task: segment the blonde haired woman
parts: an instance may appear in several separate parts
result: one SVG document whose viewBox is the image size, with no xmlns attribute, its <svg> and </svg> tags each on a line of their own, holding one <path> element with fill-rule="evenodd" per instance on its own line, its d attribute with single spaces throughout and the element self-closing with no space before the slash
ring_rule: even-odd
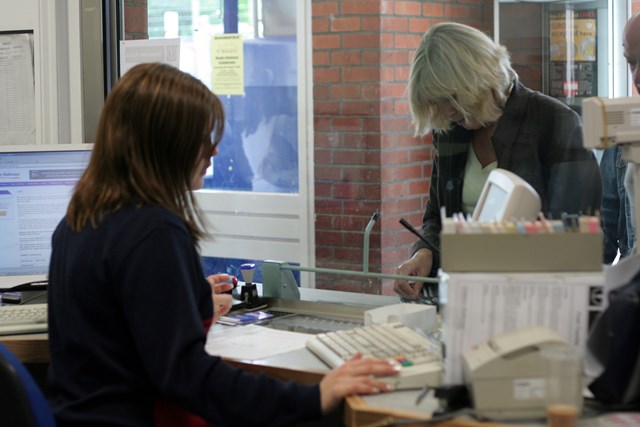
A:
<svg viewBox="0 0 640 427">
<path fill-rule="evenodd" d="M 419 137 L 432 132 L 436 155 L 433 161 L 429 198 L 423 219 L 422 234 L 428 243 L 419 240 L 413 245 L 412 257 L 397 268 L 395 273 L 403 275 L 435 276 L 440 265 L 440 207 L 445 206 L 448 217 L 457 212 L 471 215 L 490 170 L 498 168 L 510 170 L 529 182 L 541 196 L 543 212 L 550 217 L 559 218 L 562 213 L 596 213 L 601 203 L 601 181 L 598 166 L 593 154 L 582 147 L 582 125 L 578 115 L 560 101 L 524 87 L 512 67 L 507 50 L 477 29 L 461 24 L 448 22 L 434 25 L 423 37 L 413 59 L 408 88 L 410 106 L 416 133 Z M 403 298 L 414 299 L 422 297 L 422 283 L 399 280 L 394 283 L 394 290 Z"/>
</svg>

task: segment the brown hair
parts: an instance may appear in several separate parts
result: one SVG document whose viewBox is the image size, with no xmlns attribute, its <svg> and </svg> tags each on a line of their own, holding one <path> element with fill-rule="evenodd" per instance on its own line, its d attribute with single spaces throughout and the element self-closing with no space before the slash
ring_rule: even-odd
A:
<svg viewBox="0 0 640 427">
<path fill-rule="evenodd" d="M 77 232 L 89 223 L 96 228 L 105 215 L 133 202 L 143 205 L 155 205 L 164 207 L 177 215 L 185 222 L 195 243 L 204 235 L 201 218 L 190 185 L 199 157 L 212 151 L 211 144 L 218 145 L 224 130 L 224 110 L 218 98 L 199 80 L 169 65 L 154 63 L 135 66 L 126 73 L 109 94 L 102 110 L 90 163 L 76 186 L 67 213 L 67 222 Z"/>
</svg>

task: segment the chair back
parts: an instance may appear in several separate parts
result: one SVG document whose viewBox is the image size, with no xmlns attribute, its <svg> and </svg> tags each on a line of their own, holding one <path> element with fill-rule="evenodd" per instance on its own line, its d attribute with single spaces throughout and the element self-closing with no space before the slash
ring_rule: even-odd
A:
<svg viewBox="0 0 640 427">
<path fill-rule="evenodd" d="M 2 425 L 32 427 L 55 427 L 55 423 L 51 409 L 44 395 L 29 372 L 19 359 L 0 342 L 0 420 Z"/>
</svg>

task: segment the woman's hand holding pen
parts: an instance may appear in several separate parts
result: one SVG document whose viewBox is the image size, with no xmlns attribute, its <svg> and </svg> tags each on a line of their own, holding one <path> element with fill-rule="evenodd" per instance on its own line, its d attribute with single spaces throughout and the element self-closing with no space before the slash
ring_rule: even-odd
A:
<svg viewBox="0 0 640 427">
<path fill-rule="evenodd" d="M 426 277 L 432 267 L 433 257 L 432 252 L 428 249 L 424 248 L 419 250 L 409 259 L 396 268 L 395 274 L 407 276 L 417 276 Z M 419 282 L 403 280 L 399 279 L 394 281 L 394 291 L 402 297 L 409 299 L 418 299 L 423 283 Z"/>
<path fill-rule="evenodd" d="M 385 382 L 376 379 L 377 376 L 388 376 L 397 375 L 400 370 L 400 366 L 398 364 L 388 360 L 366 357 L 357 354 L 349 360 L 326 375 L 320 383 L 321 405 L 322 411 L 325 415 L 336 408 L 346 396 L 360 394 L 372 394 L 389 391 L 393 389 Z"/>
<path fill-rule="evenodd" d="M 225 274 L 216 274 L 206 277 L 212 289 L 212 296 L 214 308 L 214 315 L 213 324 L 222 316 L 227 314 L 231 309 L 233 302 L 232 295 L 223 293 L 233 290 L 237 284 L 237 278 L 233 276 Z"/>
</svg>

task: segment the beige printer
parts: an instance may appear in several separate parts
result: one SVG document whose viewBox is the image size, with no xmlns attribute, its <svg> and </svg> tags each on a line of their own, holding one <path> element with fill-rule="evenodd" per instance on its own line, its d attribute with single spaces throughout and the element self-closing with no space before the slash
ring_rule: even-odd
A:
<svg viewBox="0 0 640 427">
<path fill-rule="evenodd" d="M 493 338 L 465 352 L 463 356 L 463 365 L 465 380 L 469 385 L 475 410 L 481 416 L 496 419 L 517 419 L 546 417 L 545 398 L 545 364 L 540 351 L 547 346 L 570 345 L 558 334 L 549 328 L 535 326 L 508 332 Z"/>
</svg>

